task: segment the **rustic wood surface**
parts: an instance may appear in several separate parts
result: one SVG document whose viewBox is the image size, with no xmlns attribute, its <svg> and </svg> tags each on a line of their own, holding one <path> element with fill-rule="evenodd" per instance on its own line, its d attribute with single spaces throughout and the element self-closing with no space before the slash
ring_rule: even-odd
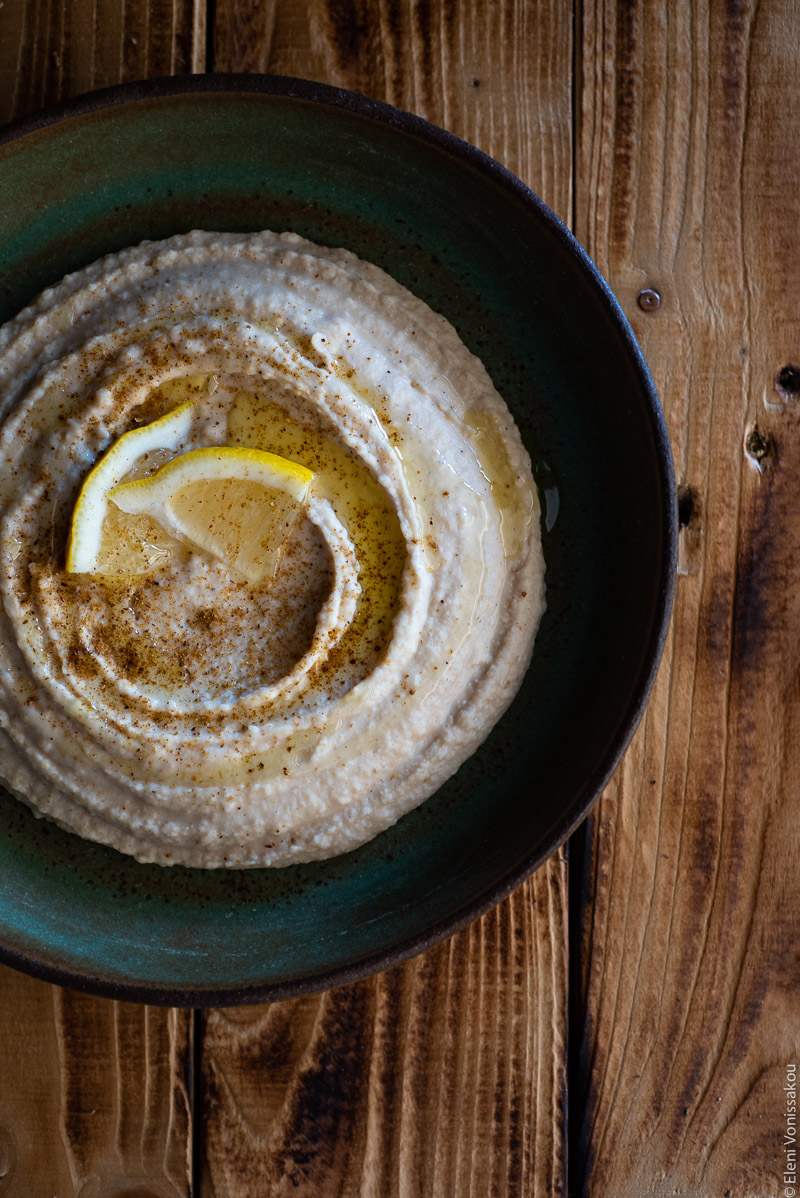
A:
<svg viewBox="0 0 800 1198">
<path fill-rule="evenodd" d="M 800 10 L 790 2 L 589 1 L 584 6 L 576 203 L 577 233 L 606 274 L 633 323 L 663 399 L 684 500 L 680 572 L 670 641 L 644 725 L 592 821 L 594 842 L 586 879 L 591 918 L 585 967 L 587 1016 L 581 1061 L 586 1102 L 576 1173 L 595 1198 L 632 1198 L 651 1193 L 764 1198 L 783 1193 L 786 1067 L 800 1055 L 800 824 L 800 689 L 800 521 L 796 496 L 800 471 L 800 374 L 783 392 L 774 385 L 781 368 L 800 362 L 800 159 L 797 135 L 800 105 L 795 49 L 800 35 Z M 645 314 L 635 300 L 644 287 L 659 291 L 662 306 Z"/>
<path fill-rule="evenodd" d="M 451 941 L 374 979 L 292 1002 L 191 1014 L 88 998 L 0 969 L 0 1194 L 23 1198 L 269 1198 L 273 1195 L 544 1198 L 566 1192 L 569 1119 L 569 1193 L 594 1198 L 775 1198 L 785 1194 L 786 1068 L 800 1056 L 800 964 L 797 791 L 800 784 L 800 525 L 793 496 L 800 473 L 800 311 L 799 14 L 791 0 L 574 0 L 182 0 L 6 0 L 0 7 L 0 121 L 90 88 L 153 75 L 208 70 L 254 70 L 298 75 L 346 86 L 415 111 L 480 145 L 531 184 L 574 228 L 612 284 L 642 343 L 664 402 L 681 488 L 680 574 L 672 632 L 646 719 L 611 787 L 571 849 L 573 904 L 569 941 L 567 859 L 561 852 L 501 906 Z M 645 288 L 659 292 L 660 306 L 642 311 L 636 300 Z M 574 989 L 567 1013 L 567 963 Z"/>
<path fill-rule="evenodd" d="M 110 1198 L 125 1193 L 131 1198 L 187 1198 L 188 1190 L 191 1114 L 187 1087 L 192 1055 L 192 1012 L 154 1008 L 78 995 L 4 968 L 0 970 L 0 1195 L 24 1198 Z"/>
<path fill-rule="evenodd" d="M 564 1192 L 564 964 L 566 956 L 564 864 L 557 858 L 498 908 L 443 945 L 374 978 L 316 996 L 267 1006 L 214 1011 L 205 1016 L 201 1097 L 204 1114 L 200 1135 L 205 1161 L 199 1193 L 228 1198 L 268 1195 L 356 1195 L 373 1198 L 398 1195 L 475 1196 L 557 1195 Z"/>
</svg>

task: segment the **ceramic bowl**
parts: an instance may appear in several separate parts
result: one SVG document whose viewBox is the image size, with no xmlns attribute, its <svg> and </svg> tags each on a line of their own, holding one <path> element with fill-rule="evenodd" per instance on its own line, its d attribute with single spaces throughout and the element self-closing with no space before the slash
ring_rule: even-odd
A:
<svg viewBox="0 0 800 1198">
<path fill-rule="evenodd" d="M 564 841 L 602 790 L 640 718 L 662 649 L 673 590 L 676 536 L 675 490 L 668 442 L 658 400 L 640 352 L 613 295 L 572 236 L 535 195 L 485 154 L 416 117 L 338 89 L 300 81 L 256 76 L 201 76 L 120 87 L 81 98 L 0 131 L 0 320 L 12 316 L 43 288 L 111 250 L 197 228 L 228 230 L 289 229 L 320 243 L 345 246 L 382 267 L 451 321 L 468 347 L 482 359 L 522 429 L 542 496 L 548 603 L 529 672 L 513 705 L 483 746 L 434 797 L 363 848 L 329 861 L 277 870 L 206 871 L 148 866 L 62 831 L 4 793 L 0 798 L 0 958 L 63 985 L 141 1001 L 180 1005 L 221 1005 L 282 997 L 348 981 L 393 964 L 449 935 L 502 899 Z"/>
</svg>

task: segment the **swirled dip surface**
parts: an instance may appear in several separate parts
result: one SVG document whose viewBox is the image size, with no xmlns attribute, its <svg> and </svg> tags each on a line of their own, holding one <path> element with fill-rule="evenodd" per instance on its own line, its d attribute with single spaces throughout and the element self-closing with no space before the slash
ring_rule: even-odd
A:
<svg viewBox="0 0 800 1198">
<path fill-rule="evenodd" d="M 199 232 L 108 256 L 49 290 L 0 332 L 1 487 L 0 774 L 19 797 L 63 826 L 147 861 L 205 867 L 278 865 L 335 855 L 365 842 L 429 796 L 478 746 L 518 690 L 545 602 L 538 508 L 528 458 L 512 420 L 485 371 L 447 322 L 379 269 L 346 251 L 321 248 L 290 234 L 225 235 Z M 315 470 L 311 500 L 292 530 L 274 579 L 254 586 L 214 560 L 173 541 L 157 524 L 110 509 L 105 531 L 109 561 L 125 520 L 138 520 L 144 567 L 136 576 L 68 574 L 64 547 L 75 499 L 89 470 L 119 436 L 189 400 L 195 400 L 191 430 L 175 454 L 204 445 L 244 445 L 273 451 Z"/>
</svg>

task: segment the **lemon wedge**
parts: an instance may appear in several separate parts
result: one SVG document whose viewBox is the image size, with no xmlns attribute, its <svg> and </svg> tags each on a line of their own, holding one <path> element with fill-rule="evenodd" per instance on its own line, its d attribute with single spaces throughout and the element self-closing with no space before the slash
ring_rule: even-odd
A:
<svg viewBox="0 0 800 1198">
<path fill-rule="evenodd" d="M 102 573 L 106 564 L 101 553 L 104 526 L 108 512 L 108 495 L 145 455 L 161 450 L 174 451 L 188 435 L 192 421 L 194 403 L 190 401 L 182 404 L 153 422 L 123 434 L 97 463 L 84 481 L 72 515 L 67 551 L 66 570 L 71 573 Z M 158 545 L 154 549 L 156 556 L 163 551 Z"/>
<path fill-rule="evenodd" d="M 269 452 L 243 447 L 209 447 L 189 451 L 167 462 L 154 475 L 115 486 L 108 496 L 123 512 L 150 516 L 170 535 L 221 560 L 255 585 L 274 573 L 285 540 L 306 497 L 314 473 L 298 463 Z"/>
</svg>

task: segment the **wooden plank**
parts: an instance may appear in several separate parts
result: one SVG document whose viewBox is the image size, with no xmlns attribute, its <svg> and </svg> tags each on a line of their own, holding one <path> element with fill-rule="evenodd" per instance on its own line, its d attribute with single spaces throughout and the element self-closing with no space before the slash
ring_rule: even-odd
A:
<svg viewBox="0 0 800 1198">
<path fill-rule="evenodd" d="M 189 1013 L 122 1004 L 76 995 L 0 967 L 0 1192 L 16 1198 L 37 1198 L 80 1193 L 83 1198 L 123 1193 L 168 1198 L 189 1193 L 191 1130 L 186 1078 L 192 1047 L 192 1019 Z M 0 6 L 0 122 L 86 90 L 148 75 L 202 69 L 205 55 L 205 6 L 202 0 L 89 0 L 71 5 L 55 0 L 22 0 Z"/>
<path fill-rule="evenodd" d="M 213 1011 L 207 1017 L 203 1047 L 203 1141 L 206 1157 L 200 1194 L 220 1198 L 259 1198 L 290 1193 L 300 1198 L 334 1194 L 381 1198 L 408 1194 L 473 1198 L 564 1194 L 565 1046 L 564 994 L 566 873 L 563 858 L 556 858 L 501 906 L 443 945 L 372 979 L 302 999 L 253 1008 Z"/>
<path fill-rule="evenodd" d="M 215 1011 L 206 1016 L 203 1044 L 203 1198 L 267 1198 L 271 1195 L 409 1196 L 557 1195 L 565 1192 L 565 1069 L 567 932 L 567 869 L 563 854 L 559 854 L 495 911 L 443 946 L 378 977 L 320 995 L 245 1011 Z M 555 1 L 461 3 L 361 0 L 357 3 L 217 0 L 212 64 L 216 70 L 255 70 L 302 76 L 351 88 L 418 113 L 493 153 L 537 190 L 567 220 L 571 201 L 571 13 Z"/>
<path fill-rule="evenodd" d="M 205 0 L 85 0 L 66 4 L 61 0 L 15 0 L 0 6 L 0 122 L 5 122 L 76 94 L 122 82 L 164 75 L 198 72 L 205 69 Z"/>
<path fill-rule="evenodd" d="M 644 726 L 595 818 L 585 980 L 587 1019 L 582 1061 L 587 1103 L 576 1192 L 604 1198 L 681 1193 L 703 1198 L 790 1195 L 784 1187 L 787 1071 L 800 1054 L 798 987 L 800 710 L 800 522 L 795 494 L 800 467 L 800 372 L 774 382 L 783 367 L 800 364 L 800 157 L 797 139 L 800 105 L 796 60 L 800 15 L 791 0 L 723 2 L 587 0 L 583 17 L 583 68 L 576 202 L 577 232 L 606 272 L 639 336 L 663 398 L 684 498 L 680 574 L 670 643 Z M 645 286 L 659 291 L 662 305 L 645 314 L 636 303 Z"/>
<path fill-rule="evenodd" d="M 46 1198 L 79 1194 L 84 1198 L 102 1198 L 123 1193 L 159 1198 L 187 1198 L 189 1191 L 190 1114 L 186 1080 L 190 1067 L 192 1012 L 159 1009 L 81 996 L 4 968 L 0 972 L 0 1192 L 9 1198 Z"/>
</svg>

